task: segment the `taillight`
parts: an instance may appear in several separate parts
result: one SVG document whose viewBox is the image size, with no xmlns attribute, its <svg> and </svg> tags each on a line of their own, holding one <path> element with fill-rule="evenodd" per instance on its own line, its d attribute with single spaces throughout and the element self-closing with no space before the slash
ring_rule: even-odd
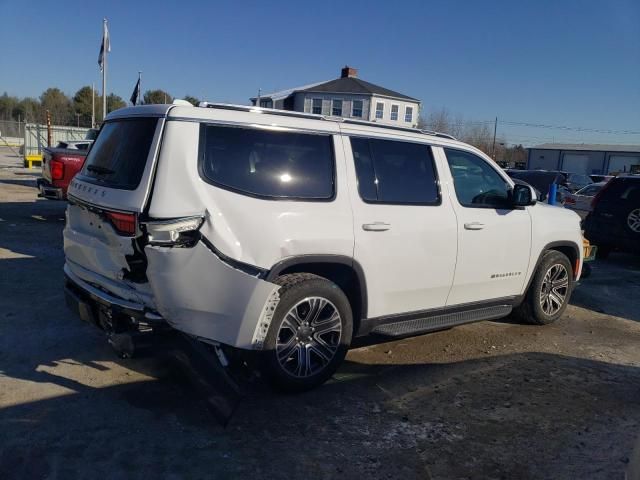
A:
<svg viewBox="0 0 640 480">
<path fill-rule="evenodd" d="M 122 235 L 126 235 L 131 236 L 135 235 L 136 231 L 136 213 L 125 213 L 105 211 L 104 213 L 111 223 L 117 232 Z"/>
<path fill-rule="evenodd" d="M 574 198 L 570 197 L 566 197 L 565 200 L 565 204 L 575 204 L 576 202 Z"/>
<path fill-rule="evenodd" d="M 63 178 L 64 176 L 64 165 L 61 161 L 55 160 L 51 160 L 50 164 L 50 168 L 51 176 L 52 180 L 59 180 Z"/>
</svg>

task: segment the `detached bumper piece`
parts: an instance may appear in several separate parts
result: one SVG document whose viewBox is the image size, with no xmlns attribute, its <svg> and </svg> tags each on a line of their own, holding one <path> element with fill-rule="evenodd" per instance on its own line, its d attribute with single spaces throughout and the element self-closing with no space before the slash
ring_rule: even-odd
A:
<svg viewBox="0 0 640 480">
<path fill-rule="evenodd" d="M 60 187 L 56 187 L 52 185 L 43 178 L 39 178 L 37 181 L 37 186 L 39 190 L 38 197 L 50 199 L 55 200 L 65 200 L 65 195 L 63 189 Z"/>
<path fill-rule="evenodd" d="M 82 320 L 104 331 L 110 344 L 122 358 L 129 358 L 133 356 L 135 351 L 145 347 L 151 346 L 150 334 L 166 332 L 171 329 L 158 314 L 144 310 L 144 307 L 112 296 L 91 285 L 79 279 L 74 279 L 65 273 L 65 301 L 68 307 Z"/>
</svg>

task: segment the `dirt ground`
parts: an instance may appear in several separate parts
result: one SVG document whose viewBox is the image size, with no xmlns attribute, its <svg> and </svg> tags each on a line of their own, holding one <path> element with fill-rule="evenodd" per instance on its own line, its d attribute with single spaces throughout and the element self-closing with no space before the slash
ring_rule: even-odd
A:
<svg viewBox="0 0 640 480">
<path fill-rule="evenodd" d="M 20 160 L 6 151 L 0 151 L 0 479 L 171 478 L 329 479 L 333 478 L 406 479 L 607 479 L 622 478 L 636 457 L 632 453 L 640 431 L 640 258 L 619 254 L 594 264 L 593 275 L 578 286 L 564 319 L 548 327 L 521 326 L 509 321 L 477 323 L 438 333 L 354 349 L 334 379 L 322 388 L 302 395 L 278 395 L 257 382 L 240 402 L 226 428 L 219 424 L 207 408 L 205 400 L 170 359 L 156 354 L 128 360 L 118 359 L 99 332 L 75 318 L 64 306 L 62 286 L 64 203 L 36 199 L 35 172 L 19 168 Z"/>
</svg>

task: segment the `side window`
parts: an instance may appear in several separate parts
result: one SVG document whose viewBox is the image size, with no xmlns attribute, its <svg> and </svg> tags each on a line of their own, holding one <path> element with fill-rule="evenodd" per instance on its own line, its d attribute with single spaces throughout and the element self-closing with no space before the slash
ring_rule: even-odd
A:
<svg viewBox="0 0 640 480">
<path fill-rule="evenodd" d="M 466 207 L 485 208 L 510 208 L 509 196 L 511 187 L 485 160 L 471 153 L 454 149 L 444 148 L 453 179 L 456 195 L 460 204 Z"/>
<path fill-rule="evenodd" d="M 334 196 L 334 159 L 331 135 L 318 135 L 207 125 L 202 124 L 199 161 L 201 175 L 208 183 L 241 193 L 270 198 L 283 198 L 327 200 Z"/>
<path fill-rule="evenodd" d="M 440 203 L 437 176 L 430 147 L 426 145 L 406 142 L 352 137 L 351 142 L 358 181 L 358 188 L 361 198 L 368 202 L 394 204 L 435 205 Z"/>
<path fill-rule="evenodd" d="M 408 106 L 407 106 L 405 110 L 405 122 L 409 122 L 409 123 L 413 121 L 413 108 Z"/>
<path fill-rule="evenodd" d="M 376 105 L 376 112 L 375 117 L 378 119 L 382 119 L 384 114 L 384 103 L 380 102 L 377 102 Z"/>
<path fill-rule="evenodd" d="M 391 108 L 391 112 L 390 119 L 394 121 L 396 121 L 398 120 L 398 116 L 399 106 L 397 105 L 392 105 Z"/>
</svg>

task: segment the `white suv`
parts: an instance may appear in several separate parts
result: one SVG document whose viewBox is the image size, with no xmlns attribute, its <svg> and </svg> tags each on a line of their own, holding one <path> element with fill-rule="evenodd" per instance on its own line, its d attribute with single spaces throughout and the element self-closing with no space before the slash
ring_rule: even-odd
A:
<svg viewBox="0 0 640 480">
<path fill-rule="evenodd" d="M 570 211 L 536 202 L 535 191 L 528 185 L 516 184 L 483 153 L 446 135 L 300 113 L 203 103 L 199 106 L 153 105 L 122 109 L 108 115 L 82 170 L 71 183 L 64 240 L 67 302 L 83 317 L 106 330 L 112 342 L 122 334 L 166 325 L 222 349 L 261 351 L 259 365 L 276 385 L 291 390 L 308 389 L 327 380 L 343 360 L 353 337 L 371 334 L 392 337 L 420 334 L 470 322 L 500 318 L 514 311 L 525 321 L 543 325 L 562 316 L 582 266 L 582 239 L 578 216 Z"/>
</svg>

